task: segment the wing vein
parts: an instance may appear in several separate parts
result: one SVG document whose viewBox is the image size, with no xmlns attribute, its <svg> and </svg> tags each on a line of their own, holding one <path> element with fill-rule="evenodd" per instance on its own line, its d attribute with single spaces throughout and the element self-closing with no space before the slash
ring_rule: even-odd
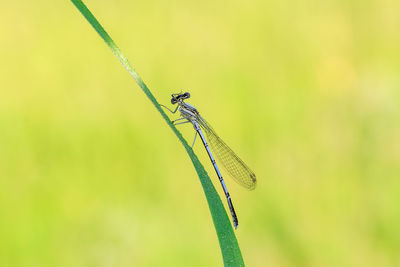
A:
<svg viewBox="0 0 400 267">
<path fill-rule="evenodd" d="M 254 173 L 226 144 L 215 132 L 209 124 L 198 114 L 198 121 L 201 127 L 205 132 L 209 143 L 212 150 L 225 169 L 236 182 L 247 189 L 252 190 L 255 188 L 257 182 L 256 177 Z"/>
</svg>

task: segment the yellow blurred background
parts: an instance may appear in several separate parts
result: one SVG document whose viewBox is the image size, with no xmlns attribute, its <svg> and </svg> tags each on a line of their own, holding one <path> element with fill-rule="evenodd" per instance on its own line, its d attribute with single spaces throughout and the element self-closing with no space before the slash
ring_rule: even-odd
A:
<svg viewBox="0 0 400 267">
<path fill-rule="evenodd" d="M 240 222 L 236 235 L 247 266 L 400 266 L 400 90 L 400 15 L 400 2 L 392 0 L 358 1 L 260 1 L 154 1 L 99 1 L 87 0 L 86 4 L 120 47 L 160 102 L 169 104 L 171 92 L 189 91 L 193 97 L 188 102 L 196 106 L 217 132 L 258 175 L 258 187 L 250 193 L 225 176 Z M 218 242 L 203 192 L 193 167 L 181 144 L 129 75 L 70 1 L 5 1 L 0 10 L 0 266 L 222 266 Z M 222 191 L 203 147 L 197 142 L 195 149 L 222 197 Z M 192 127 L 184 125 L 180 128 L 190 144 L 195 134 Z"/>
</svg>

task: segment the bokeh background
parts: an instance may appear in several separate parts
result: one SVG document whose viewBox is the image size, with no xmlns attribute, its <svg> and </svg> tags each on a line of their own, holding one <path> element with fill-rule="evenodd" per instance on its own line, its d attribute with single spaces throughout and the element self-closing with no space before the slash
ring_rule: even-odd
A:
<svg viewBox="0 0 400 267">
<path fill-rule="evenodd" d="M 308 1 L 282 0 L 220 1 L 155 0 L 141 1 L 87 1 L 87 5 L 121 48 L 160 102 L 169 104 L 171 92 L 188 91 L 193 95 L 188 103 L 194 104 L 225 141 L 254 169 L 259 181 L 255 191 L 246 191 L 225 176 L 239 217 L 240 225 L 236 233 L 247 266 L 400 266 L 400 90 L 400 2 L 392 0 Z M 0 10 L 0 266 L 222 266 L 218 242 L 203 192 L 193 167 L 181 144 L 132 79 L 70 1 L 4 1 Z M 221 189 L 202 146 L 197 142 L 195 149 L 222 196 Z M 180 128 L 190 143 L 194 135 L 193 129 L 187 125 Z"/>
</svg>

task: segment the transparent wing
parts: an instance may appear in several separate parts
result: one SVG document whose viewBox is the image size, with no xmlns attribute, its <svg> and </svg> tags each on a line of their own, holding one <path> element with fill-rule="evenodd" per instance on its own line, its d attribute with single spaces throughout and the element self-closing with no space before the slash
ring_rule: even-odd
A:
<svg viewBox="0 0 400 267">
<path fill-rule="evenodd" d="M 220 138 L 215 132 L 209 124 L 200 116 L 198 116 L 198 122 L 205 132 L 211 148 L 217 158 L 222 164 L 226 170 L 234 179 L 238 183 L 244 187 L 250 190 L 254 189 L 257 183 L 255 174 Z"/>
</svg>

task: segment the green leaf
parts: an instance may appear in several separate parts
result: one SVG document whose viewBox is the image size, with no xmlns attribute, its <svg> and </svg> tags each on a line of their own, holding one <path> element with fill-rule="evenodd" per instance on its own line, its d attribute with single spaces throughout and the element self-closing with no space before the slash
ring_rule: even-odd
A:
<svg viewBox="0 0 400 267">
<path fill-rule="evenodd" d="M 162 108 L 141 78 L 131 65 L 119 48 L 114 42 L 83 2 L 79 0 L 71 0 L 76 7 L 93 27 L 109 47 L 113 53 L 127 70 L 147 96 L 181 142 L 185 148 L 193 164 L 198 175 L 204 191 L 212 217 L 218 238 L 225 266 L 244 266 L 243 258 L 232 227 L 226 212 L 220 198 L 203 166 L 191 148 L 181 134 L 173 124 Z"/>
</svg>

